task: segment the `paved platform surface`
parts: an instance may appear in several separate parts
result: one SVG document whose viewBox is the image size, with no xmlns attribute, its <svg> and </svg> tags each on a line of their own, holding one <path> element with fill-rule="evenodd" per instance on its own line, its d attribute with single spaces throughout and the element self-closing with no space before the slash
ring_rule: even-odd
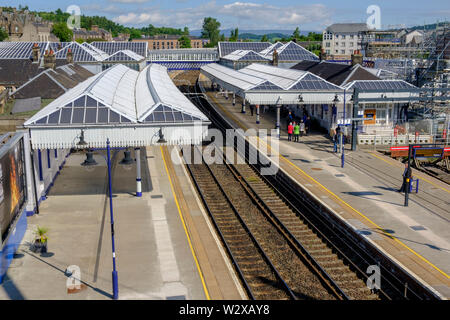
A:
<svg viewBox="0 0 450 320">
<path fill-rule="evenodd" d="M 241 297 L 233 279 L 233 275 L 208 228 L 201 229 L 203 239 L 210 240 L 204 244 L 209 255 L 201 255 L 200 266 L 218 271 L 218 280 L 212 281 L 211 275 L 199 268 L 197 258 L 198 242 L 192 248 L 187 234 L 193 231 L 186 229 L 180 215 L 160 147 L 152 147 L 141 153 L 143 185 L 143 198 L 135 198 L 135 165 L 125 168 L 119 164 L 123 154 L 116 156 L 113 169 L 113 202 L 115 226 L 117 265 L 119 284 L 119 299 L 237 299 Z M 106 196 L 107 184 L 106 162 L 100 155 L 94 155 L 98 165 L 87 170 L 80 165 L 86 156 L 74 153 L 68 159 L 47 200 L 42 202 L 39 215 L 29 217 L 29 228 L 3 283 L 0 287 L 0 299 L 112 299 L 112 263 L 109 202 Z M 206 223 L 195 199 L 195 195 L 180 165 L 175 178 L 182 187 L 190 208 L 182 214 L 197 216 L 197 224 Z M 37 225 L 49 228 L 49 253 L 44 255 L 32 253 L 28 248 L 34 237 L 33 232 Z M 70 264 L 80 267 L 81 290 L 70 294 L 67 289 L 68 276 L 65 272 Z"/>
<path fill-rule="evenodd" d="M 423 173 L 413 170 L 413 175 L 421 180 L 419 194 L 411 194 L 408 208 L 404 206 L 404 195 L 397 192 L 401 185 L 404 167 L 401 163 L 375 152 L 366 150 L 351 152 L 347 146 L 344 168 L 341 168 L 340 155 L 333 153 L 332 142 L 323 134 L 311 134 L 300 138 L 300 143 L 287 141 L 286 122 L 282 120 L 282 127 L 279 148 L 279 164 L 282 169 L 334 211 L 338 216 L 390 256 L 444 298 L 450 298 L 450 186 Z M 231 98 L 227 100 L 220 95 L 208 92 L 209 99 L 216 105 L 218 111 L 244 130 L 251 128 L 273 129 L 275 122 L 275 112 L 261 113 L 260 124 L 256 125 L 256 118 L 251 116 L 247 106 L 247 114 L 242 114 L 240 100 L 232 107 Z"/>
</svg>

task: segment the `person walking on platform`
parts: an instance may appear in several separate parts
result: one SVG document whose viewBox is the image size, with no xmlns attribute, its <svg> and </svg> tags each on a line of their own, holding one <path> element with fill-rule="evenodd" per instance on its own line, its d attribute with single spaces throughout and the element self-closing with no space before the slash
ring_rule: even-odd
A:
<svg viewBox="0 0 450 320">
<path fill-rule="evenodd" d="M 301 120 L 299 128 L 300 132 L 300 136 L 303 136 L 305 133 L 305 122 L 304 124 L 303 120 Z"/>
<path fill-rule="evenodd" d="M 293 131 L 294 129 L 294 142 L 299 142 L 300 128 L 300 127 L 299 123 L 295 123 L 294 127 Z"/>
<path fill-rule="evenodd" d="M 287 122 L 288 124 L 292 123 L 294 119 L 292 114 L 290 110 L 287 117 Z"/>
<path fill-rule="evenodd" d="M 292 138 L 294 127 L 292 123 L 289 123 L 287 130 L 288 134 L 288 141 L 292 141 Z"/>
<path fill-rule="evenodd" d="M 305 129 L 304 131 L 305 135 L 307 135 L 311 128 L 310 126 L 311 124 L 311 120 L 309 116 L 306 119 L 306 121 L 304 121 L 305 125 Z"/>
<path fill-rule="evenodd" d="M 412 172 L 407 162 L 405 164 L 405 168 L 403 174 L 403 182 L 401 188 L 397 191 L 400 192 L 406 192 L 407 188 L 409 188 L 409 183 L 407 182 L 411 181 Z"/>
<path fill-rule="evenodd" d="M 254 107 L 251 103 L 250 106 L 251 116 L 253 116 L 254 112 Z"/>
</svg>

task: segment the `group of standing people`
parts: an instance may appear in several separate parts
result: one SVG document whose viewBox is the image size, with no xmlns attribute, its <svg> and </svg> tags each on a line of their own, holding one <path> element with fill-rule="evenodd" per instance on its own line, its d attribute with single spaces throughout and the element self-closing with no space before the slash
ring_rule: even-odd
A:
<svg viewBox="0 0 450 320">
<path fill-rule="evenodd" d="M 291 111 L 289 111 L 287 118 L 288 128 L 287 126 L 288 136 L 288 141 L 292 141 L 294 138 L 294 142 L 299 142 L 299 137 L 305 135 L 307 135 L 307 131 L 309 127 L 308 125 L 309 123 L 309 117 L 304 113 L 303 117 L 304 118 L 299 121 L 295 121 Z"/>
<path fill-rule="evenodd" d="M 301 123 L 295 122 L 291 122 L 289 123 L 287 131 L 288 131 L 288 141 L 292 141 L 292 137 L 294 137 L 294 142 L 299 142 L 299 137 L 304 135 L 306 133 L 305 124 L 302 119 L 300 122 Z"/>
</svg>

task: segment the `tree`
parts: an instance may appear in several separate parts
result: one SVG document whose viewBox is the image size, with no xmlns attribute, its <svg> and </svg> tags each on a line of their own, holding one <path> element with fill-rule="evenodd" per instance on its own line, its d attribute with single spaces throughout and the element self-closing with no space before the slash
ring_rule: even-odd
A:
<svg viewBox="0 0 450 320">
<path fill-rule="evenodd" d="M 224 42 L 222 41 L 226 41 L 225 35 L 222 33 L 219 38 L 219 41 Z"/>
<path fill-rule="evenodd" d="M 0 28 L 0 41 L 3 41 L 8 38 L 8 34 L 1 26 Z"/>
<path fill-rule="evenodd" d="M 216 46 L 219 40 L 219 35 L 220 31 L 219 28 L 221 24 L 215 18 L 209 17 L 205 17 L 203 22 L 202 31 L 202 38 L 206 38 L 210 40 L 209 46 L 212 47 Z"/>
<path fill-rule="evenodd" d="M 231 33 L 229 40 L 230 42 L 234 42 L 238 41 L 239 36 L 239 32 L 237 27 L 236 29 L 232 30 Z"/>
<path fill-rule="evenodd" d="M 73 34 L 72 30 L 71 30 L 68 28 L 66 23 L 57 23 L 53 25 L 52 33 L 56 36 L 58 37 L 61 42 L 68 42 L 72 41 Z"/>
<path fill-rule="evenodd" d="M 180 44 L 180 48 L 191 48 L 191 41 L 189 37 L 190 36 L 184 35 L 182 36 L 178 39 L 178 40 Z"/>
<path fill-rule="evenodd" d="M 299 27 L 297 27 L 293 33 L 292 38 L 295 39 L 301 39 L 301 37 Z"/>
<path fill-rule="evenodd" d="M 260 41 L 263 42 L 269 42 L 269 40 L 267 36 L 267 35 L 264 34 L 261 39 Z"/>
<path fill-rule="evenodd" d="M 183 35 L 189 36 L 189 29 L 186 25 L 183 30 Z"/>
<path fill-rule="evenodd" d="M 140 30 L 133 28 L 132 28 L 129 33 L 130 33 L 130 39 L 138 39 L 142 37 L 142 34 Z"/>
</svg>

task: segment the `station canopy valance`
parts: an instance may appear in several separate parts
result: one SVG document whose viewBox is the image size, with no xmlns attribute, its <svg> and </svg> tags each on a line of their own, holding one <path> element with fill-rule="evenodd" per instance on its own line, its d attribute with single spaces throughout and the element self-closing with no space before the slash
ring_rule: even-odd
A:
<svg viewBox="0 0 450 320">
<path fill-rule="evenodd" d="M 75 148 L 82 128 L 84 130 L 85 138 L 91 148 L 105 146 L 106 138 L 110 138 L 112 146 L 138 146 L 151 145 L 159 138 L 158 133 L 162 127 L 166 140 L 170 143 L 199 143 L 206 134 L 205 129 L 209 123 L 208 118 L 180 92 L 169 77 L 165 67 L 155 64 L 150 65 L 140 72 L 131 69 L 123 65 L 118 64 L 86 80 L 68 91 L 41 110 L 25 122 L 24 126 L 30 129 L 33 148 Z M 185 133 L 179 133 L 182 128 Z"/>
</svg>

